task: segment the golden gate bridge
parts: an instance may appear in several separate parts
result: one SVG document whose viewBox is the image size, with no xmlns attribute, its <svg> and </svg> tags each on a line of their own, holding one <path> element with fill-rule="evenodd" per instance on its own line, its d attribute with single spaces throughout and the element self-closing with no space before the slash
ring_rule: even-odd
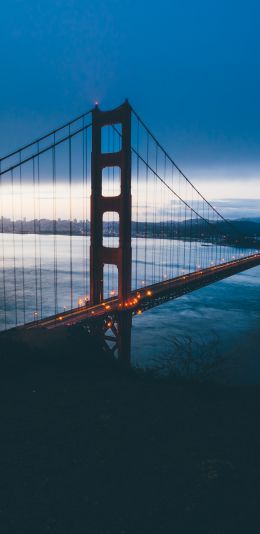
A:
<svg viewBox="0 0 260 534">
<path fill-rule="evenodd" d="M 100 336 L 105 350 L 111 352 L 124 362 L 130 362 L 132 318 L 155 306 L 260 264 L 259 243 L 254 237 L 243 235 L 235 224 L 225 218 L 197 189 L 165 150 L 127 100 L 122 106 L 109 111 L 101 111 L 98 106 L 56 129 L 0 159 L 0 220 L 1 240 L 0 267 L 0 330 L 52 328 L 82 324 L 89 333 Z"/>
</svg>

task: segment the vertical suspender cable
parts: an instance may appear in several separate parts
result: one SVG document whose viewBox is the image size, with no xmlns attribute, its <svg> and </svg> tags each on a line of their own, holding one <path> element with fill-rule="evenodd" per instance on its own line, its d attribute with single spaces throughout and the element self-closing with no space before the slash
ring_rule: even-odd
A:
<svg viewBox="0 0 260 534">
<path fill-rule="evenodd" d="M 159 229 L 157 221 L 157 210 L 155 214 L 156 232 L 156 246 L 155 244 L 156 250 L 156 264 L 158 268 L 159 269 L 156 269 L 157 274 L 156 275 L 156 281 L 158 282 L 160 279 L 160 256 L 158 261 L 158 237 L 160 237 L 158 233 L 159 231 Z M 155 171 L 157 175 L 158 167 L 158 145 L 156 142 L 155 147 Z M 155 189 L 156 195 L 156 209 L 157 207 L 157 176 L 156 179 L 156 191 Z"/>
<path fill-rule="evenodd" d="M 37 266 L 37 247 L 36 226 L 36 191 L 35 170 L 35 159 L 34 157 L 32 162 L 33 164 L 33 214 L 34 222 L 33 220 L 34 242 L 34 267 L 35 289 L 35 315 L 37 319 L 38 317 L 38 287 Z"/>
<path fill-rule="evenodd" d="M 86 152 L 85 161 L 85 204 L 86 208 L 85 217 L 85 240 L 87 243 L 87 237 L 89 232 L 88 229 L 88 223 L 89 205 L 88 205 L 90 201 L 88 191 L 88 128 L 86 128 L 85 148 L 84 148 Z M 88 275 L 89 277 L 89 247 L 86 247 L 86 262 Z M 86 288 L 86 294 L 89 295 L 89 278 L 86 277 L 86 282 L 85 280 Z"/>
<path fill-rule="evenodd" d="M 109 295 L 110 285 L 110 273 L 111 265 L 109 264 L 105 267 L 107 267 L 107 271 L 108 275 L 107 280 L 107 295 Z M 111 216 L 110 218 L 111 212 L 108 212 L 107 215 L 108 240 L 110 239 L 110 235 L 111 229 L 110 230 L 111 225 L 110 220 L 111 222 L 112 218 Z M 107 130 L 107 152 L 110 152 L 110 127 L 108 127 Z M 110 194 L 110 185 L 111 187 L 110 180 L 110 169 L 109 166 L 107 170 L 108 190 L 108 197 Z M 104 293 L 106 290 L 106 281 L 104 276 L 103 275 L 104 281 Z M 103 224 L 102 237 L 104 233 L 104 217 L 103 219 Z"/>
<path fill-rule="evenodd" d="M 115 168 L 113 165 L 112 172 L 112 195 L 114 198 L 115 194 Z M 114 291 L 115 287 L 115 270 L 113 265 L 112 272 L 112 292 Z M 113 127 L 112 134 L 112 148 L 113 154 L 115 151 L 115 131 Z M 114 238 L 116 230 L 115 223 L 115 221 L 113 221 L 113 247 L 114 245 Z M 118 236 L 119 234 L 119 225 L 117 230 Z"/>
<path fill-rule="evenodd" d="M 87 291 L 86 288 L 86 239 L 84 230 L 85 226 L 84 221 L 86 217 L 85 212 L 86 214 L 86 209 L 85 186 L 85 138 L 86 132 L 84 127 L 85 125 L 85 115 L 82 118 L 82 129 L 83 127 L 82 134 L 82 292 L 84 296 L 83 298 L 86 298 Z"/>
<path fill-rule="evenodd" d="M 54 312 L 56 316 L 58 309 L 58 303 L 57 280 L 57 225 L 56 202 L 56 161 L 55 132 L 54 135 L 54 145 L 52 149 L 52 179 L 53 201 L 53 243 L 54 265 Z"/>
<path fill-rule="evenodd" d="M 157 182 L 155 174 L 153 174 L 153 237 L 152 256 L 152 282 L 155 283 L 155 277 L 156 257 L 156 182 Z"/>
<path fill-rule="evenodd" d="M 3 286 L 3 294 L 4 316 L 4 327 L 6 330 L 7 324 L 7 320 L 6 299 L 6 283 L 5 262 L 5 247 L 4 230 L 4 226 L 3 205 L 3 180 L 1 172 L 1 160 L 0 163 L 0 196 L 1 218 L 1 223 L 2 245 L 2 264 Z"/>
<path fill-rule="evenodd" d="M 148 211 L 148 165 L 146 165 L 145 184 L 145 250 L 144 271 L 144 281 L 146 285 L 147 283 L 147 235 L 148 229 L 147 231 Z M 149 161 L 149 136 L 147 132 L 146 141 L 146 158 L 147 164 Z"/>
<path fill-rule="evenodd" d="M 178 213 L 177 232 L 177 276 L 179 276 L 180 266 L 180 230 L 181 212 L 181 203 L 179 200 L 178 205 Z M 180 198 L 180 174 L 178 171 L 178 192 Z"/>
<path fill-rule="evenodd" d="M 69 226 L 70 230 L 70 307 L 72 310 L 73 306 L 73 269 L 72 248 L 72 160 L 71 139 L 71 128 L 69 124 L 69 210 L 70 222 Z"/>
<path fill-rule="evenodd" d="M 173 201 L 174 201 L 172 197 L 170 200 L 170 237 L 169 241 L 170 247 L 170 278 L 172 278 L 172 274 L 173 254 Z M 171 186 L 173 189 L 173 166 L 171 163 Z"/>
<path fill-rule="evenodd" d="M 169 215 L 168 217 L 169 212 L 168 207 L 168 193 L 166 189 L 164 187 L 165 191 L 165 197 L 166 195 L 165 206 L 166 219 L 165 228 L 165 239 L 164 243 L 165 247 L 165 276 L 167 273 L 167 278 L 169 278 L 168 269 L 168 248 L 169 244 L 168 235 L 168 221 Z M 165 167 L 164 171 L 165 175 L 165 182 L 167 182 L 167 161 L 165 156 Z"/>
<path fill-rule="evenodd" d="M 139 156 L 137 155 L 137 174 L 136 181 L 137 181 L 136 188 L 136 288 L 138 288 L 138 274 L 139 276 L 138 269 L 138 254 L 139 232 L 139 179 L 140 165 Z M 137 153 L 138 155 L 139 153 L 140 131 L 140 124 L 138 119 L 137 121 Z"/>
<path fill-rule="evenodd" d="M 192 261 L 192 252 L 193 234 L 193 230 L 192 226 L 193 218 L 193 212 L 191 208 L 190 219 L 190 223 L 189 242 L 189 274 L 192 270 L 193 272 Z M 191 187 L 191 206 L 193 209 L 193 191 Z"/>
<path fill-rule="evenodd" d="M 14 289 L 15 309 L 15 323 L 17 326 L 18 322 L 18 318 L 17 299 L 17 287 L 16 266 L 16 251 L 15 230 L 15 224 L 14 203 L 14 181 L 13 170 L 11 170 L 11 186 L 12 206 L 12 224 L 13 244 L 13 264 L 14 284 Z"/>
<path fill-rule="evenodd" d="M 41 225 L 41 194 L 40 173 L 40 166 L 39 145 L 39 141 L 37 144 L 38 157 L 37 155 L 37 173 L 38 195 L 38 228 L 39 250 L 39 276 L 40 288 L 39 286 L 40 294 L 40 316 L 42 319 L 43 315 L 43 301 L 42 280 L 42 246 Z"/>
<path fill-rule="evenodd" d="M 174 194 L 172 202 L 173 202 L 172 216 L 171 214 L 172 221 L 172 256 L 171 261 L 172 265 L 171 272 L 171 277 L 172 279 L 174 275 L 175 265 L 175 237 L 176 219 L 175 221 L 176 215 L 176 198 Z M 174 167 L 172 163 L 172 178 L 171 185 L 173 191 L 174 189 Z"/>
<path fill-rule="evenodd" d="M 183 242 L 184 252 L 184 264 L 183 268 L 186 274 L 186 249 L 187 231 L 187 208 L 186 203 L 185 204 L 184 209 L 184 238 Z M 185 202 L 186 202 L 187 202 L 187 180 L 185 180 Z"/>
<path fill-rule="evenodd" d="M 25 280 L 24 259 L 24 234 L 23 213 L 23 201 L 22 180 L 22 173 L 21 156 L 21 152 L 20 150 L 19 157 L 20 161 L 19 172 L 20 194 L 20 205 L 21 211 L 20 209 L 21 223 L 21 246 L 22 256 L 21 260 L 22 266 L 22 284 L 23 304 L 23 321 L 25 324 L 26 320 L 26 316 L 25 295 Z"/>
<path fill-rule="evenodd" d="M 159 244 L 159 278 L 161 281 L 163 277 L 162 252 L 162 216 L 163 196 L 163 186 L 161 182 L 160 187 L 160 204 L 161 208 L 159 212 L 160 214 L 160 218 L 159 239 L 160 237 Z"/>
</svg>

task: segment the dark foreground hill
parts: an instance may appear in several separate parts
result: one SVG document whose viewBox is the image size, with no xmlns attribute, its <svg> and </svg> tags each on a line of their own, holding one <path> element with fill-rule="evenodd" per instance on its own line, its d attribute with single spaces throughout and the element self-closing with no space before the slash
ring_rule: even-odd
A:
<svg viewBox="0 0 260 534">
<path fill-rule="evenodd" d="M 37 333 L 34 339 L 1 338 L 1 429 L 0 534 L 41 534 L 45 533 L 74 534 L 159 534 L 177 533 L 222 534 L 258 532 L 260 524 L 260 388 L 229 388 L 156 379 L 146 374 L 122 371 L 106 359 L 82 330 L 54 333 L 47 340 L 44 332 Z"/>
</svg>

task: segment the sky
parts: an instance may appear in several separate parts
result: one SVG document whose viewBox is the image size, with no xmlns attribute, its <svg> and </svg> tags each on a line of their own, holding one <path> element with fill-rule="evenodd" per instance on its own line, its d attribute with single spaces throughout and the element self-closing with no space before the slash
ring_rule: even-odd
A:
<svg viewBox="0 0 260 534">
<path fill-rule="evenodd" d="M 238 0 L 163 0 L 159 1 L 113 0 L 99 1 L 73 0 L 10 0 L 1 4 L 0 61 L 1 74 L 0 95 L 0 156 L 90 108 L 97 100 L 103 110 L 119 105 L 126 97 L 179 165 L 205 196 L 219 205 L 225 215 L 260 216 L 260 61 L 259 2 L 255 0 L 242 1 Z"/>
</svg>

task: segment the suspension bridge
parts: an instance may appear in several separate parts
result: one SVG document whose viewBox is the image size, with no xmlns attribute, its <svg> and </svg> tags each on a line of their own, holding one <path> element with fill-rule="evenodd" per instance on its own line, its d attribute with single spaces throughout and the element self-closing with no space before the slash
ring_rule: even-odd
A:
<svg viewBox="0 0 260 534">
<path fill-rule="evenodd" d="M 98 106 L 56 129 L 0 159 L 0 230 L 1 234 L 0 271 L 0 330 L 54 328 L 81 323 L 91 334 L 100 335 L 105 350 L 110 351 L 124 362 L 130 362 L 131 346 L 131 327 L 133 317 L 165 302 L 260 264 L 259 241 L 252 236 L 243 235 L 235 224 L 225 218 L 198 190 L 162 146 L 127 100 L 122 106 L 109 111 L 101 111 Z"/>
</svg>

